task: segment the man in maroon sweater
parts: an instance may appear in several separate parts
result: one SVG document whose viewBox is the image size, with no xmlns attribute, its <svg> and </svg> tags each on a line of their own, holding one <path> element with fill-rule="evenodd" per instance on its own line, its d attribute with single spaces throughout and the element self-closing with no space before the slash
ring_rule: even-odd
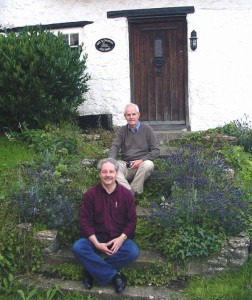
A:
<svg viewBox="0 0 252 300">
<path fill-rule="evenodd" d="M 111 281 L 113 282 L 117 293 L 121 293 L 126 287 L 126 278 L 118 273 L 121 268 L 129 264 L 139 256 L 139 249 L 132 239 L 135 232 L 137 218 L 136 215 L 136 208 L 134 198 L 130 191 L 116 182 L 119 166 L 116 160 L 111 158 L 107 158 L 100 161 L 97 166 L 101 182 L 84 193 L 80 216 L 80 224 L 82 236 L 73 246 L 73 252 L 77 259 L 85 267 L 84 284 L 85 288 L 92 289 L 94 278 L 101 287 Z M 105 258 L 99 257 L 103 253 Z"/>
<path fill-rule="evenodd" d="M 154 169 L 153 160 L 159 156 L 160 151 L 158 147 L 158 143 L 153 130 L 150 126 L 139 121 L 140 114 L 138 106 L 136 104 L 130 103 L 125 107 L 124 116 L 127 122 L 127 125 L 121 127 L 118 131 L 109 150 L 109 156 L 116 159 L 119 153 L 122 159 L 118 161 L 120 166 L 117 179 L 118 182 L 130 190 L 131 190 L 132 194 L 139 193 L 139 194 L 143 192 L 144 181 L 150 176 Z"/>
</svg>

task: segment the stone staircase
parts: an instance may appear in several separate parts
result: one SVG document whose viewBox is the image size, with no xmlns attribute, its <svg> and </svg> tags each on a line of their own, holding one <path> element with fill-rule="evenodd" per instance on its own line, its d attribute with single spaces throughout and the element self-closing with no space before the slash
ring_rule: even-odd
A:
<svg viewBox="0 0 252 300">
<path fill-rule="evenodd" d="M 148 286 L 127 286 L 123 294 L 116 295 L 113 285 L 109 285 L 105 287 L 100 287 L 96 285 L 90 290 L 85 290 L 81 281 L 63 280 L 56 278 L 54 274 L 52 274 L 52 266 L 55 266 L 63 264 L 78 264 L 70 249 L 62 249 L 55 251 L 54 246 L 50 246 L 45 250 L 43 265 L 40 273 L 35 276 L 30 277 L 28 276 L 22 277 L 22 283 L 26 286 L 35 286 L 47 289 L 57 286 L 63 291 L 67 292 L 76 291 L 83 294 L 92 296 L 96 299 L 109 299 L 133 300 L 137 299 L 146 300 L 183 300 L 184 298 L 183 293 L 176 288 L 172 288 L 167 286 L 162 287 Z M 179 139 L 186 134 L 186 132 L 180 131 L 164 132 L 166 131 L 156 131 L 156 135 L 159 142 L 161 152 L 160 155 L 167 155 L 173 151 L 174 147 L 169 146 L 169 142 Z M 141 250 L 141 254 L 137 260 L 128 267 L 136 269 L 150 268 L 154 265 L 163 261 L 163 258 L 158 253 L 151 251 L 147 251 Z M 53 241 L 56 237 L 55 233 L 50 233 L 50 237 L 47 232 L 45 237 L 40 236 L 40 239 L 48 243 L 49 239 Z M 137 207 L 137 214 L 140 218 L 148 213 L 145 208 Z"/>
<path fill-rule="evenodd" d="M 35 286 L 46 290 L 58 287 L 64 292 L 71 292 L 76 291 L 87 296 L 89 295 L 97 299 L 146 300 L 186 300 L 183 290 L 185 286 L 185 282 L 178 280 L 173 280 L 164 286 L 159 287 L 150 285 L 127 286 L 123 294 L 116 294 L 112 285 L 104 287 L 100 287 L 96 285 L 90 290 L 85 290 L 81 281 L 66 280 L 58 279 L 52 269 L 54 267 L 65 264 L 79 265 L 72 253 L 70 249 L 60 249 L 53 252 L 54 246 L 49 246 L 55 244 L 55 233 L 44 232 L 43 242 L 45 242 L 45 248 L 43 264 L 40 271 L 37 275 L 32 274 L 32 277 L 28 275 L 19 277 L 24 286 Z M 191 261 L 182 268 L 179 264 L 174 264 L 172 273 L 179 278 L 181 276 L 203 275 L 210 276 L 224 272 L 226 270 L 234 270 L 245 264 L 248 259 L 250 242 L 247 236 L 242 235 L 229 238 L 219 254 L 204 261 L 200 260 Z M 127 267 L 134 270 L 150 269 L 165 262 L 162 257 L 158 252 L 147 250 L 141 250 L 139 258 Z M 137 207 L 137 212 L 140 218 L 145 213 L 141 207 Z M 158 271 L 156 276 L 159 276 Z"/>
<path fill-rule="evenodd" d="M 112 285 L 109 285 L 105 287 L 100 287 L 96 285 L 90 290 L 85 290 L 82 281 L 64 280 L 57 278 L 57 275 L 53 272 L 53 268 L 64 264 L 79 265 L 70 249 L 58 249 L 57 242 L 57 231 L 43 231 L 38 233 L 38 237 L 43 244 L 45 245 L 42 266 L 39 272 L 35 275 L 30 276 L 26 275 L 20 278 L 23 286 L 35 286 L 46 290 L 55 288 L 57 286 L 64 292 L 71 292 L 76 291 L 86 296 L 90 295 L 96 299 L 103 299 L 140 300 L 183 300 L 185 299 L 182 292 L 176 287 L 167 286 L 159 287 L 150 285 L 146 286 L 127 286 L 123 294 L 116 294 Z M 162 264 L 164 261 L 161 255 L 155 251 L 141 250 L 139 258 L 127 267 L 129 268 L 137 270 L 154 268 L 153 267 L 158 264 Z M 137 213 L 139 219 L 144 216 L 149 212 L 144 208 L 137 206 Z"/>
</svg>

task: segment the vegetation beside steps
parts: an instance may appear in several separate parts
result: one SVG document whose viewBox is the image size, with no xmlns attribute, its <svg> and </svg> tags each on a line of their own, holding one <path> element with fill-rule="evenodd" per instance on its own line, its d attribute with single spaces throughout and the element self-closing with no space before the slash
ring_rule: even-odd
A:
<svg viewBox="0 0 252 300">
<path fill-rule="evenodd" d="M 188 134 L 176 141 L 163 142 L 163 146 L 180 148 L 177 151 L 167 153 L 155 161 L 155 171 L 146 183 L 145 190 L 138 198 L 138 207 L 147 210 L 149 214 L 142 213 L 138 220 L 135 241 L 143 251 L 153 251 L 161 254 L 163 260 L 150 260 L 148 267 L 133 266 L 124 270 L 129 279 L 127 293 L 123 297 L 130 300 L 135 294 L 136 299 L 178 299 L 183 296 L 187 299 L 250 299 L 252 294 L 251 285 L 251 260 L 230 274 L 227 272 L 209 279 L 196 276 L 189 277 L 182 273 L 178 278 L 172 266 L 175 262 L 185 264 L 195 258 L 199 260 L 213 257 L 220 252 L 229 237 L 243 234 L 251 239 L 251 199 L 252 191 L 251 180 L 252 176 L 251 155 L 252 138 L 251 131 L 233 121 L 227 126 L 200 133 Z M 100 129 L 95 131 L 82 131 L 69 123 L 58 126 L 51 125 L 42 130 L 30 130 L 22 125 L 19 133 L 9 132 L 0 138 L 0 183 L 2 188 L 0 193 L 0 264 L 2 277 L 0 281 L 0 299 L 93 299 L 108 290 L 111 292 L 110 300 L 117 296 L 110 285 L 104 289 L 96 287 L 91 292 L 97 291 L 97 295 L 80 292 L 81 284 L 81 268 L 77 265 L 64 263 L 53 267 L 54 276 L 47 277 L 45 272 L 41 274 L 43 258 L 41 244 L 34 238 L 40 230 L 54 229 L 58 231 L 59 242 L 62 248 L 70 249 L 72 244 L 78 237 L 79 208 L 83 191 L 98 182 L 96 163 L 100 158 L 104 157 L 115 133 Z M 48 281 L 47 291 L 39 291 L 39 281 L 32 283 L 33 279 L 40 280 L 44 278 Z M 72 288 L 70 293 L 65 291 L 63 285 L 68 282 L 76 286 L 76 291 Z M 233 277 L 236 276 L 241 298 L 234 289 Z M 235 142 L 223 137 L 229 133 L 236 138 Z M 23 286 L 16 281 L 23 278 Z"/>
</svg>

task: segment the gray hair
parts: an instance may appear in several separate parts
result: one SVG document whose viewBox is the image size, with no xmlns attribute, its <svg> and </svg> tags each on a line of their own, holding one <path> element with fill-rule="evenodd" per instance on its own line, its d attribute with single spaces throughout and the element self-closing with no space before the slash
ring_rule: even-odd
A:
<svg viewBox="0 0 252 300">
<path fill-rule="evenodd" d="M 135 107 L 136 112 L 139 113 L 139 109 L 138 105 L 137 105 L 133 103 L 130 103 L 126 105 L 124 109 L 124 115 L 125 115 L 128 108 L 128 107 L 132 106 Z"/>
<path fill-rule="evenodd" d="M 120 170 L 119 169 L 119 164 L 114 158 L 108 157 L 110 158 L 105 158 L 100 160 L 97 165 L 97 170 L 100 172 L 102 168 L 102 165 L 105 163 L 109 162 L 113 164 L 115 168 L 116 171 Z"/>
</svg>

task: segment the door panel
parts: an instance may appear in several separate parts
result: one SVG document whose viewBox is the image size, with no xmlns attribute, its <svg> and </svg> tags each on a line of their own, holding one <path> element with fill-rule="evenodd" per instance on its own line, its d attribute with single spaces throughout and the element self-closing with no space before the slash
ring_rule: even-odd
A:
<svg viewBox="0 0 252 300">
<path fill-rule="evenodd" d="M 146 20 L 135 22 L 129 22 L 130 56 L 131 84 L 131 91 L 132 97 L 131 101 L 139 106 L 141 114 L 142 121 L 166 122 L 168 124 L 186 124 L 185 89 L 186 91 L 187 53 L 186 19 L 182 17 L 180 18 L 162 21 L 154 20 Z"/>
</svg>

